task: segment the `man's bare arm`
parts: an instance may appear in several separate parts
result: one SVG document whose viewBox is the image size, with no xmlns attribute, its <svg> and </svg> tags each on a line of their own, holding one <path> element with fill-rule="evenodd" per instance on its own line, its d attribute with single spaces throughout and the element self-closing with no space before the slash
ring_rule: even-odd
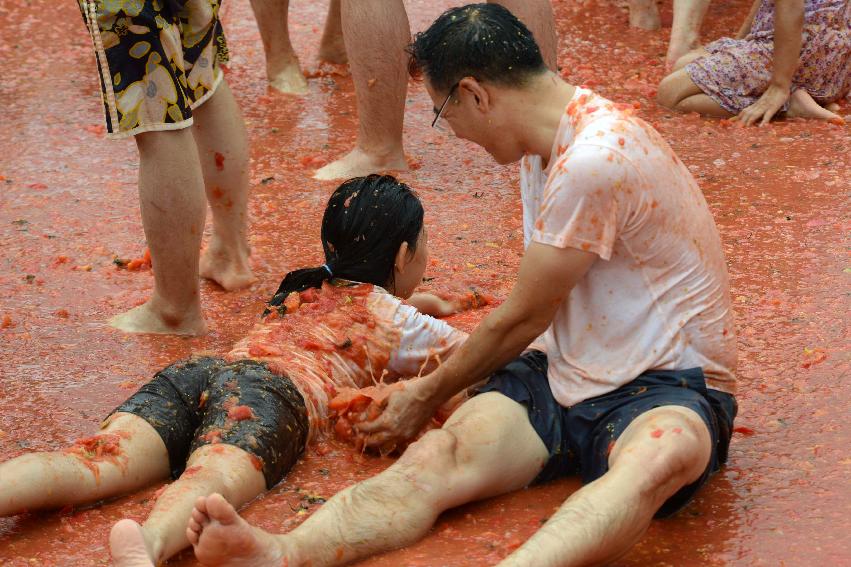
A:
<svg viewBox="0 0 851 567">
<path fill-rule="evenodd" d="M 559 307 L 567 297 L 570 291 L 585 274 L 597 258 L 595 254 L 572 248 L 561 248 L 533 242 L 528 248 L 521 262 L 517 281 L 506 302 L 487 316 L 453 357 L 428 377 L 437 399 L 443 401 L 486 377 L 518 356 L 529 344 L 549 327 Z"/>
<path fill-rule="evenodd" d="M 515 358 L 551 324 L 556 312 L 576 283 L 582 279 L 597 258 L 595 254 L 572 248 L 560 248 L 534 242 L 528 248 L 521 263 L 517 282 L 505 303 L 488 315 L 463 344 L 443 365 L 427 376 L 406 381 L 404 387 L 388 398 L 383 413 L 373 421 L 360 424 L 356 427 L 367 436 L 366 445 L 387 448 L 414 437 L 440 406 L 453 396 L 485 378 Z"/>
</svg>

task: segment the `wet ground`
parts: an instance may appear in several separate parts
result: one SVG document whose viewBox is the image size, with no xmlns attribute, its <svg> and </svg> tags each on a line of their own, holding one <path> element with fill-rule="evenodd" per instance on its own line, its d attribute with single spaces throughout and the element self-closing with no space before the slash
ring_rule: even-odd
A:
<svg viewBox="0 0 851 567">
<path fill-rule="evenodd" d="M 250 327 L 264 297 L 270 296 L 284 272 L 319 260 L 318 221 L 334 183 L 313 181 L 310 156 L 329 160 L 350 148 L 356 132 L 353 90 L 349 78 L 325 77 L 311 80 L 309 96 L 294 98 L 266 91 L 259 37 L 246 0 L 227 1 L 225 23 L 233 56 L 228 78 L 247 118 L 252 145 L 251 240 L 261 281 L 250 290 L 227 294 L 208 282 L 201 287 L 211 334 L 199 339 L 123 335 L 103 324 L 111 316 L 145 300 L 153 286 L 150 271 L 117 271 L 113 257 L 140 257 L 145 248 L 136 193 L 137 158 L 133 142 L 104 140 L 95 62 L 75 3 L 31 0 L 0 5 L 0 448 L 0 460 L 28 451 L 56 449 L 95 429 L 98 420 L 165 364 L 195 352 L 225 350 Z M 851 266 L 848 253 L 851 128 L 794 120 L 762 129 L 743 130 L 661 110 L 652 100 L 661 72 L 669 28 L 650 33 L 629 29 L 625 12 L 606 0 L 582 2 L 555 1 L 563 76 L 620 102 L 640 102 L 642 116 L 660 130 L 700 182 L 720 228 L 730 268 L 738 325 L 740 412 L 728 465 L 677 518 L 655 522 L 643 540 L 617 565 L 851 565 L 851 392 L 848 325 Z M 417 169 L 401 176 L 418 190 L 426 206 L 432 252 L 431 285 L 438 290 L 459 278 L 476 282 L 504 299 L 519 261 L 522 238 L 516 167 L 497 167 L 483 151 L 429 129 L 431 104 L 421 86 L 411 84 L 406 115 L 406 150 Z M 430 536 L 415 546 L 363 563 L 370 566 L 425 565 L 467 566 L 494 563 L 521 543 L 578 484 L 568 480 L 469 506 L 442 517 Z M 105 565 L 108 561 L 106 541 L 109 526 L 120 517 L 145 518 L 158 486 L 93 508 L 0 519 L 0 565 Z M 315 501 L 387 466 L 388 460 L 356 456 L 346 447 L 310 452 L 284 482 L 247 509 L 246 517 L 268 530 L 288 530 L 320 505 Z M 291 12 L 293 39 L 305 67 L 313 68 L 326 4 L 294 0 Z M 703 32 L 707 40 L 735 32 L 747 9 L 746 1 L 713 3 Z M 413 30 L 420 30 L 453 2 L 412 0 L 407 3 Z M 469 330 L 481 316 L 481 311 L 454 321 Z M 168 564 L 194 565 L 190 553 Z M 670 26 L 670 5 L 664 5 L 663 21 Z"/>
</svg>

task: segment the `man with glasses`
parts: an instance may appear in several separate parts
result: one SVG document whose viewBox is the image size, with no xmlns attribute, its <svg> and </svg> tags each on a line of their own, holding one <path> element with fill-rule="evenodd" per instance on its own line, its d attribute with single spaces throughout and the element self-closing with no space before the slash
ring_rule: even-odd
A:
<svg viewBox="0 0 851 567">
<path fill-rule="evenodd" d="M 540 567 L 607 563 L 630 550 L 654 517 L 672 514 L 685 505 L 726 459 L 735 412 L 735 341 L 726 267 L 718 233 L 700 189 L 685 166 L 653 128 L 633 115 L 633 106 L 610 102 L 589 90 L 571 85 L 547 69 L 531 34 L 510 12 L 496 5 L 476 4 L 448 10 L 410 46 L 411 70 L 421 72 L 435 107 L 434 126 L 444 121 L 457 136 L 476 142 L 502 164 L 519 161 L 526 248 L 514 289 L 507 300 L 484 319 L 455 355 L 430 375 L 406 382 L 406 388 L 391 395 L 381 417 L 360 427 L 372 446 L 402 443 L 415 437 L 443 401 L 469 387 L 477 393 L 452 415 L 442 428 L 425 433 L 384 473 L 341 491 L 292 533 L 275 536 L 247 525 L 223 499 L 214 495 L 198 502 L 190 526 L 197 556 L 211 563 L 336 565 L 409 544 L 424 536 L 440 513 L 452 507 L 575 473 L 586 483 L 527 542 L 503 561 L 502 565 Z"/>
</svg>

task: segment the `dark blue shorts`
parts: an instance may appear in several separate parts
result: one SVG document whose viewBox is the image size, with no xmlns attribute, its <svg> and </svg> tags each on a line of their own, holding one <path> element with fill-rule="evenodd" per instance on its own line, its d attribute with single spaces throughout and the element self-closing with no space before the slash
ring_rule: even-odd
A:
<svg viewBox="0 0 851 567">
<path fill-rule="evenodd" d="M 561 406 L 553 396 L 547 377 L 547 358 L 543 352 L 528 351 L 491 376 L 487 383 L 477 389 L 477 393 L 498 392 L 527 407 L 531 423 L 549 451 L 550 458 L 534 482 L 539 483 L 570 475 L 579 475 L 584 483 L 592 482 L 608 471 L 608 458 L 613 444 L 635 418 L 656 407 L 672 405 L 686 407 L 696 412 L 706 423 L 712 439 L 712 452 L 709 464 L 701 477 L 693 483 L 684 487 L 663 504 L 656 517 L 662 517 L 672 514 L 684 506 L 707 480 L 726 461 L 737 405 L 732 395 L 707 388 L 702 370 L 698 368 L 673 371 L 649 370 L 631 382 L 609 393 L 589 399 L 568 408 Z"/>
</svg>

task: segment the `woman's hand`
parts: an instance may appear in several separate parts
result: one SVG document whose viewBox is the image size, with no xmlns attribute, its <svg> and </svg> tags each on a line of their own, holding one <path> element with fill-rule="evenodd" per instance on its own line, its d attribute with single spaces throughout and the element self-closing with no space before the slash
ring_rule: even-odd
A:
<svg viewBox="0 0 851 567">
<path fill-rule="evenodd" d="M 406 301 L 418 310 L 422 314 L 440 318 L 449 316 L 457 312 L 455 306 L 450 302 L 430 293 L 415 293 Z"/>
<path fill-rule="evenodd" d="M 756 102 L 743 110 L 735 117 L 731 120 L 738 120 L 745 126 L 749 126 L 758 122 L 760 126 L 766 125 L 784 105 L 789 98 L 790 94 L 790 89 L 771 84 Z"/>
</svg>

